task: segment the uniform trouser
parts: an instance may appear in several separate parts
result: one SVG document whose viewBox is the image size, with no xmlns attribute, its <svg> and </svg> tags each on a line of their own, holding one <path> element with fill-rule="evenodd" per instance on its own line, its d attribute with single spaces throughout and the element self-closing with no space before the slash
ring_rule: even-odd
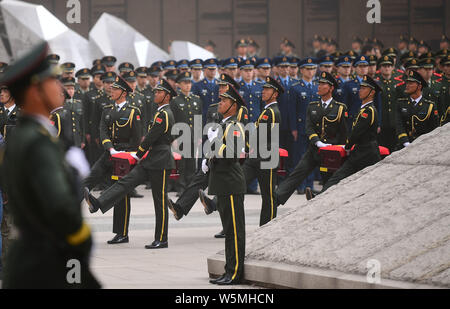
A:
<svg viewBox="0 0 450 309">
<path fill-rule="evenodd" d="M 128 174 L 102 193 L 98 199 L 101 211 L 104 213 L 111 209 L 118 201 L 122 199 L 136 187 L 148 179 L 151 182 L 155 213 L 155 241 L 159 241 L 163 242 L 167 241 L 168 233 L 168 217 L 167 213 L 168 209 L 167 203 L 168 201 L 167 188 L 170 172 L 165 170 L 153 170 L 145 169 L 142 164 L 139 164 Z"/>
<path fill-rule="evenodd" d="M 315 169 L 320 166 L 321 161 L 316 148 L 311 146 L 310 146 L 305 154 L 295 168 L 284 181 L 280 184 L 276 190 L 277 203 L 284 205 L 290 197 L 294 192 Z"/>
<path fill-rule="evenodd" d="M 373 143 L 372 146 L 366 146 L 361 150 L 355 150 L 351 152 L 349 157 L 339 169 L 333 175 L 324 186 L 321 192 L 325 192 L 327 190 L 332 186 L 336 185 L 343 179 L 353 174 L 358 172 L 367 167 L 375 164 L 381 160 L 377 143 Z"/>
<path fill-rule="evenodd" d="M 5 263 L 3 263 L 5 261 L 7 252 L 11 244 L 13 239 L 12 234 L 13 226 L 12 215 L 10 211 L 8 203 L 7 205 L 3 205 L 3 213 L 1 223 L 1 225 L 2 249 L 1 247 L 2 254 L 1 254 L 3 268 L 5 265 Z"/>
<path fill-rule="evenodd" d="M 184 158 L 184 156 L 179 164 L 179 169 L 180 177 L 178 181 L 177 192 L 181 192 L 185 191 L 195 173 L 196 159 L 194 158 Z"/>
<path fill-rule="evenodd" d="M 307 151 L 309 147 L 310 143 L 308 139 L 305 135 L 299 135 L 297 140 L 294 144 L 292 156 L 293 164 L 288 170 L 289 173 L 292 173 L 295 168 L 299 163 Z M 296 189 L 301 190 L 305 190 L 306 187 L 313 187 L 314 178 L 315 178 L 314 174 L 314 170 L 312 170 L 303 180 L 298 186 Z"/>
<path fill-rule="evenodd" d="M 390 151 L 391 153 L 395 151 L 396 149 L 397 139 L 396 128 L 386 127 L 382 127 L 380 133 L 378 137 L 379 145 L 382 146 L 387 147 Z"/>
<path fill-rule="evenodd" d="M 190 211 L 199 197 L 198 191 L 201 189 L 205 190 L 208 186 L 209 177 L 208 174 L 204 174 L 202 170 L 198 170 L 192 178 L 189 184 L 185 190 L 184 190 L 179 198 L 175 203 L 182 208 L 184 215 L 187 215 Z"/>
<path fill-rule="evenodd" d="M 244 194 L 235 194 L 233 195 L 219 195 L 218 198 L 218 205 L 217 205 L 220 215 L 225 236 L 225 258 L 226 256 L 225 272 L 234 280 L 240 280 L 243 276 L 245 251 L 245 224 L 244 201 Z"/>
<path fill-rule="evenodd" d="M 131 211 L 130 196 L 126 195 L 125 197 L 114 205 L 113 224 L 113 233 L 124 236 L 124 237 L 128 235 L 130 217 Z"/>
<path fill-rule="evenodd" d="M 99 184 L 109 180 L 109 177 L 111 177 L 113 169 L 113 165 L 110 159 L 110 154 L 105 151 L 95 163 L 91 170 L 89 175 L 83 182 L 83 186 L 86 187 L 90 190 Z"/>
<path fill-rule="evenodd" d="M 262 201 L 262 207 L 260 217 L 260 226 L 265 224 L 274 219 L 277 215 L 277 211 L 276 202 L 274 196 L 275 186 L 277 182 L 277 175 L 276 170 L 272 169 L 261 169 L 261 164 L 259 160 L 247 159 L 243 166 L 243 170 L 247 184 L 258 178 L 258 180 L 260 185 Z"/>
</svg>

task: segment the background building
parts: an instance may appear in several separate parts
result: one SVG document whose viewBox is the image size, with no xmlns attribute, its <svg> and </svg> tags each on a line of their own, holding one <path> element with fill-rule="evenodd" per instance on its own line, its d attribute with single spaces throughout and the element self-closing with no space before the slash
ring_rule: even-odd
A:
<svg viewBox="0 0 450 309">
<path fill-rule="evenodd" d="M 216 52 L 220 57 L 227 57 L 234 53 L 234 43 L 242 37 L 251 37 L 259 43 L 262 49 L 261 55 L 273 55 L 278 52 L 281 39 L 285 37 L 291 40 L 296 46 L 296 54 L 303 55 L 309 52 L 312 39 L 315 34 L 336 38 L 342 50 L 348 50 L 353 36 L 378 38 L 387 46 L 396 46 L 399 35 L 412 35 L 418 39 L 427 41 L 436 50 L 442 34 L 450 35 L 450 0 L 381 0 L 381 24 L 369 24 L 365 18 L 369 10 L 366 0 L 81 0 L 81 24 L 68 24 L 66 20 L 68 9 L 66 0 L 28 0 L 27 2 L 43 5 L 70 28 L 87 38 L 89 31 L 103 12 L 107 12 L 123 19 L 153 42 L 166 50 L 172 40 L 187 40 L 203 46 L 210 39 L 217 45 Z"/>
</svg>

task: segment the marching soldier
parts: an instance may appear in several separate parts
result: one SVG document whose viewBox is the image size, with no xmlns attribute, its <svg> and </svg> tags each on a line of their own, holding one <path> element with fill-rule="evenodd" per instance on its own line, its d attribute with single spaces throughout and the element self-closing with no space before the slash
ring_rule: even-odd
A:
<svg viewBox="0 0 450 309">
<path fill-rule="evenodd" d="M 332 75 L 326 72 L 321 72 L 319 79 L 318 93 L 322 100 L 309 103 L 306 114 L 306 124 L 305 128 L 309 143 L 307 151 L 288 178 L 280 184 L 275 192 L 276 199 L 276 206 L 282 204 L 283 206 L 294 192 L 315 169 L 319 167 L 321 162 L 318 151 L 320 148 L 332 145 L 340 145 L 345 144 L 347 136 L 347 130 L 346 126 L 348 114 L 346 105 L 337 101 L 331 96 L 338 84 Z M 327 181 L 328 175 L 323 175 L 324 184 Z"/>
<path fill-rule="evenodd" d="M 123 78 L 116 76 L 112 85 L 111 97 L 115 103 L 108 105 L 103 108 L 100 125 L 100 136 L 104 150 L 104 152 L 94 165 L 89 176 L 83 181 L 83 186 L 90 190 L 103 181 L 108 177 L 111 177 L 113 166 L 110 157 L 120 152 L 124 152 L 136 151 L 140 141 L 142 132 L 141 124 L 140 111 L 127 100 L 127 96 L 132 90 Z M 130 213 L 129 205 L 121 205 L 115 208 L 114 215 L 113 233 L 116 234 L 114 238 L 107 243 L 109 244 L 128 243 L 128 229 Z"/>
<path fill-rule="evenodd" d="M 352 129 L 344 149 L 349 153 L 349 157 L 341 167 L 324 185 L 322 192 L 324 192 L 332 186 L 337 184 L 343 179 L 367 167 L 377 163 L 381 160 L 378 143 L 377 144 L 378 114 L 377 109 L 373 103 L 376 96 L 381 90 L 377 82 L 368 76 L 364 76 L 360 85 L 360 97 L 362 104 L 359 112 L 354 121 Z M 307 187 L 306 196 L 308 200 L 312 199 L 314 195 L 311 189 Z"/>
<path fill-rule="evenodd" d="M 125 196 L 129 192 L 147 179 L 151 180 L 155 212 L 155 237 L 153 242 L 149 245 L 144 246 L 147 249 L 155 249 L 168 248 L 168 216 L 167 212 L 168 208 L 167 183 L 169 179 L 170 172 L 175 166 L 171 150 L 171 144 L 173 140 L 171 133 L 171 129 L 174 124 L 174 117 L 169 105 L 171 99 L 177 96 L 177 93 L 166 80 L 162 80 L 160 84 L 155 88 L 155 102 L 159 107 L 153 123 L 143 141 L 138 148 L 135 158 L 139 163 L 133 168 L 131 172 L 101 194 L 98 200 L 85 190 L 85 198 L 89 205 L 91 212 L 96 212 L 99 208 L 104 213 L 113 207 L 114 204 Z M 149 152 L 146 158 L 142 159 L 147 151 Z"/>
<path fill-rule="evenodd" d="M 432 131 L 439 126 L 439 116 L 436 104 L 423 96 L 423 90 L 429 85 L 418 72 L 411 71 L 406 80 L 406 88 L 405 93 L 409 96 L 406 98 L 402 98 L 398 100 L 397 122 L 397 127 L 398 141 L 401 146 L 406 147 L 422 134 L 426 134 Z"/>
<path fill-rule="evenodd" d="M 188 124 L 191 130 L 191 141 L 189 157 L 183 158 L 179 167 L 180 171 L 180 178 L 178 181 L 178 193 L 181 194 L 186 188 L 195 172 L 195 155 L 201 143 L 201 139 L 198 141 L 194 140 L 194 117 L 198 115 L 201 117 L 202 113 L 201 109 L 203 105 L 199 96 L 192 94 L 191 91 L 192 86 L 191 73 L 187 72 L 180 73 L 176 80 L 176 82 L 180 89 L 180 94 L 170 102 L 171 109 L 174 115 L 175 123 L 183 123 Z"/>
<path fill-rule="evenodd" d="M 202 112 L 203 121 L 203 125 L 207 124 L 206 123 L 206 116 L 208 109 L 208 107 L 212 104 L 218 103 L 219 99 L 219 90 L 218 81 L 215 77 L 217 72 L 218 64 L 218 60 L 213 58 L 204 61 L 203 65 L 204 69 L 204 74 L 205 78 L 199 82 L 193 85 L 192 89 L 192 93 L 200 97 L 203 103 Z"/>
<path fill-rule="evenodd" d="M 210 131 L 208 138 L 210 142 L 216 145 L 214 156 L 209 160 L 210 166 L 208 190 L 210 195 L 217 195 L 218 199 L 217 207 L 219 211 L 225 235 L 225 256 L 226 260 L 225 269 L 225 273 L 218 279 L 210 280 L 210 284 L 229 285 L 240 283 L 243 277 L 245 250 L 245 228 L 244 195 L 246 191 L 245 179 L 242 168 L 239 161 L 242 149 L 245 145 L 245 133 L 241 124 L 238 122 L 236 117 L 240 106 L 245 105 L 243 100 L 235 89 L 231 87 L 226 93 L 222 94 L 218 109 L 223 118 L 220 124 L 223 133 L 220 137 L 218 131 Z"/>
<path fill-rule="evenodd" d="M 89 227 L 82 219 L 75 169 L 69 169 L 63 150 L 48 119 L 51 111 L 63 103 L 62 90 L 55 71 L 56 67 L 51 68 L 45 57 L 49 49 L 47 43 L 41 43 L 13 65 L 2 77 L 1 84 L 7 85 L 24 112 L 2 154 L 2 186 L 8 194 L 15 225 L 19 231 L 19 237 L 12 245 L 7 255 L 4 267 L 3 288 L 11 289 L 26 288 L 99 288 L 100 286 L 89 270 L 89 258 L 92 241 Z M 80 264 L 80 283 L 71 284 L 67 279 L 68 260 L 77 259 Z"/>
</svg>

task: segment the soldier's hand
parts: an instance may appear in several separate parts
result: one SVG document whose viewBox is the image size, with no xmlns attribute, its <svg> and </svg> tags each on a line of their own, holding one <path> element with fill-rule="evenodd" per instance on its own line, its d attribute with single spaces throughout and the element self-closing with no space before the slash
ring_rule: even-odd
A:
<svg viewBox="0 0 450 309">
<path fill-rule="evenodd" d="M 203 159 L 202 162 L 202 170 L 204 174 L 207 174 L 209 170 L 209 168 L 207 164 L 207 159 Z"/>
<path fill-rule="evenodd" d="M 90 171 L 90 167 L 88 162 L 87 161 L 83 151 L 79 148 L 75 147 L 71 147 L 66 153 L 65 158 L 67 162 L 71 166 L 78 172 L 79 176 L 83 179 L 89 175 Z"/>
<path fill-rule="evenodd" d="M 331 146 L 331 144 L 327 144 L 320 141 L 318 141 L 317 143 L 316 141 L 316 145 L 319 149 L 320 148 Z"/>
<path fill-rule="evenodd" d="M 299 131 L 295 130 L 291 132 L 295 142 L 296 141 L 298 140 L 298 132 Z"/>
</svg>

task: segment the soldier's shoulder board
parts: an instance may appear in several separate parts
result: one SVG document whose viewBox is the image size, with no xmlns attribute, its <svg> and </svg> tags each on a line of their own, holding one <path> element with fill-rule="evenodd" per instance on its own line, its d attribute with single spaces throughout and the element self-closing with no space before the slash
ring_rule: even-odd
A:
<svg viewBox="0 0 450 309">
<path fill-rule="evenodd" d="M 213 107 L 218 106 L 218 103 L 213 103 L 215 104 L 210 104 L 209 107 Z"/>
<path fill-rule="evenodd" d="M 313 105 L 317 105 L 321 103 L 318 101 L 313 101 L 308 104 Z"/>
<path fill-rule="evenodd" d="M 107 104 L 109 105 L 106 105 L 102 108 L 106 109 L 114 107 L 113 106 L 113 104 Z"/>
</svg>

